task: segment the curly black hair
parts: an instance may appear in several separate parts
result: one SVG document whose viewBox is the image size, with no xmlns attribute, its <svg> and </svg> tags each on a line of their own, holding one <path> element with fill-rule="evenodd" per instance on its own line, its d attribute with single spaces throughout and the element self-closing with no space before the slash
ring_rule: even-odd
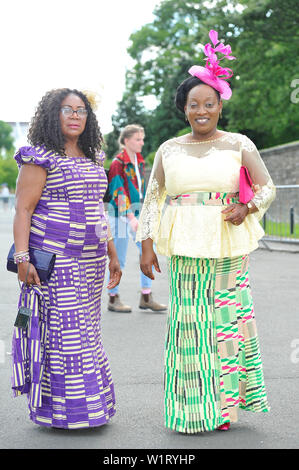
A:
<svg viewBox="0 0 299 470">
<path fill-rule="evenodd" d="M 28 134 L 28 141 L 33 145 L 44 145 L 47 149 L 52 150 L 65 157 L 65 139 L 62 133 L 59 116 L 61 107 L 61 102 L 70 94 L 74 94 L 82 99 L 88 112 L 85 129 L 78 139 L 78 145 L 86 157 L 96 162 L 96 155 L 101 148 L 103 142 L 103 138 L 98 124 L 96 116 L 92 109 L 88 99 L 84 93 L 75 89 L 63 88 L 49 91 L 43 97 L 39 103 L 33 118 L 32 118 Z"/>
<path fill-rule="evenodd" d="M 175 104 L 178 110 L 179 110 L 184 113 L 185 112 L 184 108 L 186 104 L 189 91 L 196 86 L 201 84 L 205 84 L 203 81 L 198 78 L 194 76 L 191 76 L 184 80 L 178 87 L 176 93 L 175 100 Z M 217 90 L 213 88 L 217 96 L 217 97 L 219 103 L 221 99 L 220 94 Z"/>
</svg>

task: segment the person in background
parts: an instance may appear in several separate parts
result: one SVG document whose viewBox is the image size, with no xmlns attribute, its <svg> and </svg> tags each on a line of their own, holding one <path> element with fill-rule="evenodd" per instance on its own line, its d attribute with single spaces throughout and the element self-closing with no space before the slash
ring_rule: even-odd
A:
<svg viewBox="0 0 299 470">
<path fill-rule="evenodd" d="M 231 97 L 231 88 L 224 78 L 232 76 L 232 71 L 219 65 L 217 52 L 232 61 L 230 46 L 219 42 L 217 31 L 211 30 L 209 35 L 214 45 L 206 44 L 204 50 L 207 57 L 206 66 L 194 66 L 189 69 L 190 76 L 178 86 L 175 102 L 178 109 L 185 115 L 191 126 L 191 133 L 163 142 L 157 151 L 141 214 L 136 239 L 142 242 L 141 270 L 153 279 L 152 266 L 161 272 L 153 246 L 154 242 L 158 253 L 169 257 L 169 311 L 165 345 L 164 378 L 165 426 L 178 432 L 193 433 L 216 430 L 227 431 L 232 423 L 238 420 L 238 409 L 256 412 L 269 411 L 249 277 L 249 253 L 258 248 L 258 241 L 264 233 L 259 221 L 275 197 L 275 187 L 254 143 L 245 135 L 219 130 L 217 126 L 223 103 Z M 239 199 L 241 165 L 249 171 L 256 190 L 242 203 Z M 172 199 L 164 213 L 162 209 L 167 195 Z"/>
<path fill-rule="evenodd" d="M 141 205 L 143 201 L 145 193 L 145 163 L 141 153 L 142 148 L 144 144 L 144 129 L 140 125 L 132 124 L 126 126 L 122 131 L 119 140 L 122 150 L 114 159 L 109 170 L 109 193 L 110 197 L 109 210 L 109 222 L 120 265 L 122 270 L 125 268 L 129 237 L 135 241 L 136 232 L 138 227 L 138 219 Z M 150 309 L 153 311 L 165 311 L 168 307 L 153 300 L 152 287 L 152 280 L 140 271 L 140 282 L 141 292 L 139 308 L 144 309 Z M 131 306 L 124 304 L 121 300 L 119 294 L 119 285 L 109 290 L 109 297 L 108 308 L 110 311 L 123 312 L 131 312 Z M 139 254 L 141 254 L 141 242 L 136 242 Z"/>
<path fill-rule="evenodd" d="M 26 330 L 16 327 L 14 331 L 12 350 L 13 366 L 12 385 L 15 397 L 27 393 L 31 421 L 39 425 L 58 428 L 73 429 L 101 426 L 108 422 L 115 413 L 115 394 L 109 363 L 101 340 L 101 305 L 103 284 L 108 254 L 110 277 L 110 289 L 120 282 L 121 272 L 112 238 L 109 233 L 102 200 L 107 186 L 107 179 L 103 165 L 105 154 L 101 149 L 102 137 L 95 114 L 86 95 L 80 91 L 63 88 L 48 92 L 42 99 L 31 122 L 28 138 L 31 145 L 19 148 L 14 157 L 19 167 L 15 201 L 16 209 L 13 226 L 15 249 L 15 262 L 18 266 L 18 275 L 25 290 L 24 304 L 32 308 L 32 318 Z M 49 280 L 41 283 L 37 272 L 30 260 L 29 247 L 56 254 L 54 269 Z"/>
</svg>

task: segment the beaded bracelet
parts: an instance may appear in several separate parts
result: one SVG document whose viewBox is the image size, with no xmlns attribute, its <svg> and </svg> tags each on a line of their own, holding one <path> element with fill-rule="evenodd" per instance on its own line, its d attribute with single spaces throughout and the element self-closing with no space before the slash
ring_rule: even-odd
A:
<svg viewBox="0 0 299 470">
<path fill-rule="evenodd" d="M 18 252 L 16 252 L 12 255 L 15 257 L 16 257 L 30 253 L 29 252 L 28 248 L 27 250 L 25 250 Z"/>
<path fill-rule="evenodd" d="M 15 264 L 19 264 L 23 262 L 30 261 L 29 251 L 21 251 L 23 252 L 14 253 L 14 262 Z"/>
<path fill-rule="evenodd" d="M 107 242 L 111 241 L 112 239 L 113 241 L 113 237 L 112 236 L 108 238 Z"/>
</svg>

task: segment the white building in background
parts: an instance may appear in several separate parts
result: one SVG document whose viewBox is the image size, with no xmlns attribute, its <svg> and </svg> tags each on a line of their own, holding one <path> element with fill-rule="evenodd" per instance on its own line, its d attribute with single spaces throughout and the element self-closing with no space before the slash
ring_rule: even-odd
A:
<svg viewBox="0 0 299 470">
<path fill-rule="evenodd" d="M 14 140 L 14 147 L 17 149 L 22 146 L 24 146 L 29 145 L 27 139 L 27 135 L 29 126 L 29 122 L 7 122 L 12 128 L 13 129 L 12 133 Z"/>
</svg>

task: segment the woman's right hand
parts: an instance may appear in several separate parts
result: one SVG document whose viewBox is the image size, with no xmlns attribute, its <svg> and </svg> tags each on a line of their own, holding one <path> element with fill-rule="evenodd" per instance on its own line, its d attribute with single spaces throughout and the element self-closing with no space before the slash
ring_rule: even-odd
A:
<svg viewBox="0 0 299 470">
<path fill-rule="evenodd" d="M 29 264 L 29 269 L 26 282 L 26 285 L 36 285 L 41 286 L 40 278 L 39 277 L 34 265 L 26 261 L 27 262 L 23 262 L 18 265 L 18 276 L 20 280 L 20 281 L 25 282 L 28 266 Z"/>
<path fill-rule="evenodd" d="M 152 266 L 154 266 L 156 271 L 160 273 L 161 273 L 161 271 L 159 265 L 158 259 L 152 247 L 145 248 L 145 244 L 146 243 L 142 242 L 142 253 L 140 263 L 140 268 L 144 275 L 148 277 L 153 280 L 155 279 L 154 274 L 153 276 Z"/>
<path fill-rule="evenodd" d="M 110 280 L 107 286 L 108 289 L 112 289 L 116 287 L 120 282 L 122 274 L 122 273 L 119 262 L 117 256 L 114 256 L 110 258 L 109 268 L 110 276 Z"/>
</svg>

